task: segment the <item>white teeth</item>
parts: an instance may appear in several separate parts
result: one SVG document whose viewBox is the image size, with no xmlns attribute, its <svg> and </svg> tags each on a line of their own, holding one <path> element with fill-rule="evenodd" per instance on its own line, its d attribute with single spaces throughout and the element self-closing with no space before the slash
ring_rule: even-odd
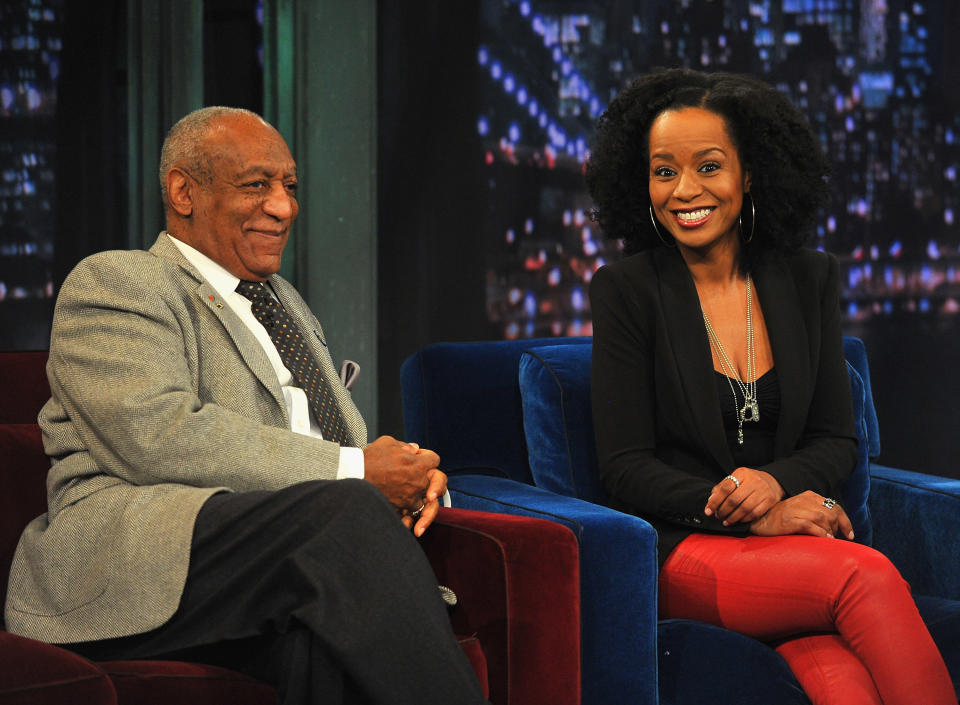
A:
<svg viewBox="0 0 960 705">
<path fill-rule="evenodd" d="M 689 212 L 676 212 L 677 217 L 683 221 L 692 222 L 703 219 L 708 216 L 711 211 L 709 208 L 705 208 Z"/>
</svg>

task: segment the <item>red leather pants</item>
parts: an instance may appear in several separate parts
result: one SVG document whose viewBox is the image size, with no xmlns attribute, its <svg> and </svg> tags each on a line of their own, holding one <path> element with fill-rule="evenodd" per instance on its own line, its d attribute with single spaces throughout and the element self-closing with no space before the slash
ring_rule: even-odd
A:
<svg viewBox="0 0 960 705">
<path fill-rule="evenodd" d="M 956 705 L 957 699 L 948 671 L 911 598 L 908 585 L 885 556 L 870 548 L 846 540 L 797 535 L 741 538 L 697 533 L 687 538 L 671 553 L 660 573 L 660 618 L 682 618 L 700 620 L 768 642 L 774 642 L 814 705 L 917 705 Z"/>
</svg>

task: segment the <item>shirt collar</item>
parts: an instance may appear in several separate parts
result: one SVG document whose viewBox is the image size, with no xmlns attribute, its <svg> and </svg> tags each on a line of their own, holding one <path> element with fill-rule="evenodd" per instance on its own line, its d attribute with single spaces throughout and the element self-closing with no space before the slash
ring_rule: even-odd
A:
<svg viewBox="0 0 960 705">
<path fill-rule="evenodd" d="M 241 279 L 228 271 L 221 265 L 188 244 L 178 239 L 168 232 L 168 236 L 188 261 L 194 266 L 213 288 L 224 298 L 225 298 L 234 292 Z"/>
</svg>

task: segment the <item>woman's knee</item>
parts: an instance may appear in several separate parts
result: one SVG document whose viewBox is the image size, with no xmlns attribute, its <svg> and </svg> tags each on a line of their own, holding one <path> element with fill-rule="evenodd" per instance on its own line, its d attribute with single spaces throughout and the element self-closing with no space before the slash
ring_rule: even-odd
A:
<svg viewBox="0 0 960 705">
<path fill-rule="evenodd" d="M 884 601 L 891 596 L 910 596 L 910 587 L 893 563 L 882 553 L 869 547 L 857 545 L 857 550 L 851 552 L 844 560 L 846 577 L 844 588 L 847 593 L 854 593 L 862 597 Z"/>
</svg>

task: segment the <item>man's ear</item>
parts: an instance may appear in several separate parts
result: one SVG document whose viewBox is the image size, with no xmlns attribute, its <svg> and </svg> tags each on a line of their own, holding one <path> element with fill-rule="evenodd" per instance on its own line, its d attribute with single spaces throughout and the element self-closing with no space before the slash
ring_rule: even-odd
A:
<svg viewBox="0 0 960 705">
<path fill-rule="evenodd" d="M 165 180 L 170 208 L 183 217 L 191 217 L 194 206 L 193 198 L 196 185 L 186 173 L 176 167 L 168 171 Z"/>
</svg>

